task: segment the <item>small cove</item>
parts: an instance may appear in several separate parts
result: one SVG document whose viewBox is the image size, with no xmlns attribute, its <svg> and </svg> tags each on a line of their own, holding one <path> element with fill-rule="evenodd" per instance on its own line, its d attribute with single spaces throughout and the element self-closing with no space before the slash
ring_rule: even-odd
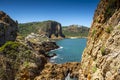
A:
<svg viewBox="0 0 120 80">
<path fill-rule="evenodd" d="M 57 45 L 61 47 L 60 48 L 53 50 L 52 50 L 49 52 L 50 54 L 55 53 L 58 55 L 53 57 L 50 59 L 50 63 L 51 62 L 59 64 L 69 62 L 80 62 L 81 61 L 81 57 L 85 47 L 86 47 L 86 43 L 87 39 L 83 38 L 76 38 L 74 39 L 65 39 L 56 41 Z"/>
</svg>

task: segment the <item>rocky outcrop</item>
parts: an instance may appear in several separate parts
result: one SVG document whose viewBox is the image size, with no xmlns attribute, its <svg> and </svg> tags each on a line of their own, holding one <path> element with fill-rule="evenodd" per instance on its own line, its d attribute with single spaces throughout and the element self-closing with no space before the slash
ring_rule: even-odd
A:
<svg viewBox="0 0 120 80">
<path fill-rule="evenodd" d="M 79 75 L 77 74 L 79 74 L 78 71 L 80 68 L 80 63 L 74 62 L 70 62 L 72 63 L 57 64 L 48 63 L 46 64 L 44 69 L 43 70 L 40 74 L 40 75 L 35 78 L 35 80 L 65 80 L 65 79 L 68 75 L 69 73 L 70 75 L 70 77 L 73 78 L 78 78 Z"/>
<path fill-rule="evenodd" d="M 45 64 L 47 63 L 47 59 L 44 55 L 38 54 L 36 54 L 36 52 L 32 50 L 28 47 L 26 46 L 22 43 L 17 42 L 13 42 L 9 41 L 11 42 L 7 42 L 1 47 L 0 48 L 0 63 L 1 61 L 0 66 L 0 80 L 29 80 L 27 79 L 33 80 L 35 76 L 37 76 L 42 69 L 43 69 Z"/>
<path fill-rule="evenodd" d="M 14 41 L 16 39 L 18 28 L 18 24 L 16 20 L 16 22 L 11 19 L 7 14 L 2 11 L 0 11 L 0 47 L 2 45 L 7 41 Z"/>
<path fill-rule="evenodd" d="M 18 39 L 14 42 L 10 41 L 6 42 L 3 46 L 0 47 L 0 63 L 1 61 L 0 66 L 0 80 L 32 80 L 37 76 L 38 76 L 40 72 L 44 69 L 45 64 L 48 62 L 49 58 L 54 56 L 55 54 L 51 56 L 50 54 L 50 56 L 45 52 L 47 52 L 54 49 L 58 48 L 58 47 L 55 42 L 51 41 L 47 36 L 43 35 L 41 35 L 32 33 L 26 37 L 24 42 L 24 40 L 18 40 Z"/>
<path fill-rule="evenodd" d="M 7 42 L 1 47 L 0 48 L 0 63 L 1 61 L 0 66 L 0 79 L 3 80 L 32 80 L 37 76 L 38 76 L 41 71 L 43 70 L 45 65 L 48 61 L 50 57 L 51 57 L 53 56 L 49 56 L 46 52 L 47 52 L 54 49 L 58 48 L 58 47 L 55 42 L 51 42 L 46 36 L 41 35 L 32 33 L 33 34 L 29 35 L 26 39 L 26 42 Z M 55 55 L 54 53 L 53 57 Z"/>
<path fill-rule="evenodd" d="M 65 37 L 62 33 L 62 29 L 61 24 L 55 21 L 44 21 L 43 24 L 44 22 L 44 27 L 40 28 L 39 31 L 40 34 L 45 34 L 50 38 L 55 39 L 60 38 L 64 38 Z"/>
<path fill-rule="evenodd" d="M 44 54 L 49 51 L 55 49 L 59 48 L 59 47 L 55 42 L 51 40 L 45 35 L 40 35 L 38 34 L 32 33 L 26 37 L 25 40 L 26 44 L 32 49 L 35 51 L 39 51 L 37 52 L 42 53 Z"/>
<path fill-rule="evenodd" d="M 101 0 L 98 6 L 96 11 L 95 12 L 93 21 L 92 25 L 90 29 L 88 38 L 86 50 L 85 48 L 84 52 L 82 56 L 81 67 L 81 68 L 79 72 L 80 74 L 79 79 L 82 80 L 120 80 L 120 1 L 118 0 Z"/>
</svg>

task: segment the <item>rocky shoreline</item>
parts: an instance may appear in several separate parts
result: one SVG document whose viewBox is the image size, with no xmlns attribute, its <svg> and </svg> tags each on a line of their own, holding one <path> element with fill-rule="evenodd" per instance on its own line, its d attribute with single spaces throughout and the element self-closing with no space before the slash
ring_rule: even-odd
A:
<svg viewBox="0 0 120 80">
<path fill-rule="evenodd" d="M 68 37 L 64 39 L 76 39 L 83 38 L 87 39 L 87 37 Z"/>
<path fill-rule="evenodd" d="M 32 35 L 27 35 L 31 37 L 26 37 L 25 41 L 28 47 L 34 51 L 37 55 L 41 55 L 44 59 L 42 59 L 42 67 L 39 71 L 38 69 L 39 73 L 35 75 L 34 74 L 34 79 L 37 80 L 45 80 L 58 79 L 63 80 L 68 76 L 66 75 L 70 74 L 70 78 L 78 78 L 78 74 L 79 75 L 77 71 L 80 69 L 80 63 L 76 62 L 72 62 L 61 64 L 50 63 L 49 60 L 50 58 L 56 56 L 55 52 L 53 55 L 46 54 L 48 53 L 46 52 L 50 52 L 48 51 L 53 50 L 59 48 L 59 46 L 57 46 L 57 44 L 53 41 L 52 41 L 45 36 L 43 37 L 39 36 L 41 35 L 35 34 L 33 36 L 33 32 Z M 41 42 L 42 39 L 43 41 L 43 38 L 46 39 L 44 42 Z M 20 78 L 22 79 L 26 78 L 24 77 L 25 78 Z"/>
<path fill-rule="evenodd" d="M 65 79 L 68 75 L 69 74 L 70 74 L 70 78 L 78 78 L 79 76 L 78 69 L 79 71 L 80 67 L 81 64 L 77 62 L 70 62 L 62 64 L 58 64 L 50 63 L 48 62 L 45 66 L 45 67 L 42 71 L 39 76 L 36 77 L 35 80 L 53 80 L 51 79 L 56 80 L 65 80 Z"/>
<path fill-rule="evenodd" d="M 1 42 L 0 43 L 1 44 L 0 51 L 0 72 L 0 79 L 3 80 L 16 80 L 14 79 L 21 80 L 31 80 L 35 79 L 37 80 L 41 80 L 40 78 L 44 79 L 46 80 L 47 78 L 50 79 L 65 79 L 66 75 L 67 77 L 68 72 L 71 72 L 71 77 L 79 74 L 73 74 L 74 70 L 76 70 L 76 66 L 79 65 L 81 64 L 77 63 L 72 63 L 58 64 L 50 63 L 49 60 L 52 57 L 56 55 L 57 54 L 49 55 L 46 53 L 52 50 L 59 48 L 59 46 L 52 40 L 47 37 L 48 36 L 32 33 L 31 33 L 24 39 L 23 37 L 22 39 L 20 35 L 17 36 L 17 35 L 14 36 L 15 39 L 13 40 L 12 41 L 10 37 L 6 38 L 9 39 L 3 42 L 5 43 Z M 17 23 L 14 30 L 17 31 Z M 1 28 L 4 30 L 2 31 L 6 31 L 6 28 Z M 10 32 L 15 32 L 11 28 Z M 48 78 L 45 74 L 47 70 Z M 10 28 L 9 27 L 13 27 L 14 28 L 13 26 L 9 26 L 8 27 L 9 30 Z M 8 20 L 11 20 L 10 17 L 8 17 Z M 1 12 L 0 12 L 1 15 L 3 13 Z M 1 36 L 3 33 L 0 33 Z M 6 34 L 6 32 L 4 32 L 4 34 Z M 16 32 L 14 33 L 16 34 L 18 32 Z M 61 76 L 57 75 L 60 74 Z M 3 39 L 1 38 L 0 38 L 1 40 Z M 9 23 L 12 24 L 14 23 Z M 2 36 L 5 37 L 7 36 Z M 77 70 L 79 69 L 78 67 Z M 54 78 L 52 77 L 55 76 Z M 75 66 L 73 65 L 77 65 Z M 56 73 L 58 74 L 55 74 Z M 56 75 L 53 75 L 54 74 Z"/>
<path fill-rule="evenodd" d="M 59 46 L 57 46 L 55 42 L 50 40 L 49 38 L 48 40 L 41 43 L 38 42 L 40 42 L 42 37 L 40 35 L 36 34 L 33 35 L 33 32 L 32 35 L 28 35 L 28 36 L 32 36 L 33 37 L 28 37 L 25 39 L 27 44 L 28 44 L 29 47 L 32 47 L 33 50 L 37 51 L 38 54 L 40 54 L 44 55 L 46 59 L 48 59 L 47 63 L 45 64 L 43 69 L 38 76 L 35 77 L 35 80 L 41 80 L 45 79 L 46 80 L 57 79 L 64 80 L 65 78 L 68 74 L 69 73 L 70 73 L 70 77 L 72 78 L 76 77 L 74 78 L 78 78 L 78 74 L 77 72 L 80 68 L 80 63 L 76 62 L 72 62 L 61 64 L 50 63 L 49 60 L 50 58 L 55 56 L 56 54 L 54 53 L 53 55 L 49 56 L 50 55 L 45 53 L 48 52 L 51 50 L 53 50 L 59 48 Z M 44 40 L 46 38 L 48 38 L 44 36 Z M 29 41 L 29 45 L 28 43 Z"/>
</svg>

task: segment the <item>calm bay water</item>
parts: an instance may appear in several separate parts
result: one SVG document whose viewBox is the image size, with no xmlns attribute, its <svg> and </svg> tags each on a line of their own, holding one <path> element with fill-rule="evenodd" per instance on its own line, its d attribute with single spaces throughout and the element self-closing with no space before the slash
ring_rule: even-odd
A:
<svg viewBox="0 0 120 80">
<path fill-rule="evenodd" d="M 86 46 L 86 42 L 87 40 L 83 38 L 79 38 L 75 39 L 65 39 L 56 41 L 57 45 L 58 45 L 61 47 L 58 49 L 50 51 L 50 53 L 55 53 L 58 55 L 53 57 L 52 57 L 50 61 L 56 63 L 60 64 L 58 63 L 72 62 L 80 62 L 81 61 L 81 57 L 84 49 Z"/>
</svg>

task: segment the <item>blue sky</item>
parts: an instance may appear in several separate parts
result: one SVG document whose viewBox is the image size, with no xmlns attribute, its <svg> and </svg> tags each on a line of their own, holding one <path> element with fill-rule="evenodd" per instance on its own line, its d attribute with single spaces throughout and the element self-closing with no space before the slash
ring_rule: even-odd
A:
<svg viewBox="0 0 120 80">
<path fill-rule="evenodd" d="M 63 26 L 65 26 L 73 24 L 84 25 L 90 27 L 93 18 L 94 12 L 96 9 L 99 2 L 99 0 L 0 0 L 0 10 L 1 10 L 7 13 L 12 19 L 17 20 L 18 20 L 19 23 L 33 22 L 36 21 L 53 20 L 60 22 Z"/>
</svg>

